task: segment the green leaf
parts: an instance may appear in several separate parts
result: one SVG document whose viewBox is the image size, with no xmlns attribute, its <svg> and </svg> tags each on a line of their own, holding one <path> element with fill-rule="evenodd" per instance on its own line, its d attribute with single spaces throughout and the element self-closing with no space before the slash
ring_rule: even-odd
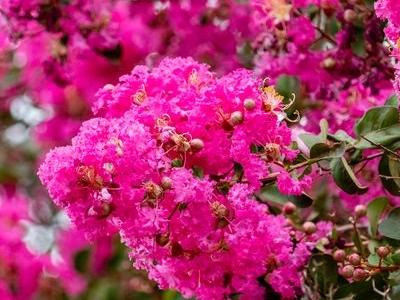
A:
<svg viewBox="0 0 400 300">
<path fill-rule="evenodd" d="M 162 300 L 183 300 L 183 299 L 179 294 L 179 293 L 173 290 L 164 290 L 162 296 Z"/>
<path fill-rule="evenodd" d="M 287 75 L 283 75 L 279 76 L 275 85 L 276 91 L 285 98 L 286 102 L 292 99 L 292 95 L 295 94 L 297 98 L 298 97 L 300 93 L 300 82 L 298 78 L 294 76 Z"/>
<path fill-rule="evenodd" d="M 322 254 L 314 254 L 310 259 L 307 270 L 308 274 L 312 279 L 315 285 L 318 289 L 321 295 L 328 294 L 330 290 L 334 288 L 338 283 L 337 264 L 330 255 Z"/>
<path fill-rule="evenodd" d="M 355 143 L 356 140 L 349 135 L 345 131 L 341 130 L 339 130 L 333 135 L 329 135 L 330 138 L 332 138 L 337 141 L 350 143 L 351 144 Z"/>
<path fill-rule="evenodd" d="M 365 41 L 364 38 L 363 30 L 357 30 L 355 34 L 355 37 L 352 42 L 351 45 L 352 52 L 356 55 L 360 57 L 365 57 L 366 55 Z"/>
<path fill-rule="evenodd" d="M 371 265 L 375 265 L 375 266 L 379 264 L 380 258 L 376 253 L 371 253 L 368 257 L 368 263 Z"/>
<path fill-rule="evenodd" d="M 326 119 L 321 119 L 319 123 L 320 127 L 320 132 L 319 136 L 320 136 L 322 140 L 326 141 L 327 139 L 329 127 L 328 123 Z"/>
<path fill-rule="evenodd" d="M 399 104 L 399 100 L 396 94 L 394 94 L 388 98 L 385 103 L 385 106 L 392 106 L 398 108 Z"/>
<path fill-rule="evenodd" d="M 345 144 L 343 143 L 328 144 L 322 143 L 316 143 L 310 150 L 310 155 L 309 155 L 311 159 L 316 158 L 326 158 L 326 160 L 322 160 L 318 162 L 319 163 L 317 164 L 326 169 L 330 168 L 330 161 L 335 158 L 339 158 L 344 154 L 345 150 Z"/>
<path fill-rule="evenodd" d="M 364 135 L 356 142 L 354 146 L 358 149 L 365 149 L 373 147 L 375 149 L 376 145 L 389 146 L 399 141 L 400 141 L 400 124 L 394 124 L 394 125 L 384 128 L 369 132 L 369 133 Z"/>
<path fill-rule="evenodd" d="M 386 237 L 397 240 L 400 240 L 400 207 L 397 207 L 392 210 L 384 221 L 380 224 L 378 228 L 380 234 Z"/>
<path fill-rule="evenodd" d="M 400 253 L 398 252 L 393 253 L 390 257 L 389 257 L 392 263 L 398 265 L 400 265 Z"/>
<path fill-rule="evenodd" d="M 252 68 L 253 66 L 253 64 L 254 52 L 250 42 L 245 42 L 237 48 L 237 51 L 239 59 L 242 65 L 246 67 L 247 68 Z"/>
<path fill-rule="evenodd" d="M 374 279 L 376 288 L 380 290 L 384 290 L 385 282 L 381 275 L 376 275 L 371 280 L 351 283 L 341 286 L 334 294 L 333 299 L 364 300 L 382 300 L 382 296 L 375 292 L 372 283 Z"/>
<path fill-rule="evenodd" d="M 373 131 L 379 130 L 393 125 L 398 123 L 399 119 L 399 114 L 398 109 L 392 106 L 382 106 L 378 107 L 374 107 L 368 110 L 364 115 L 357 123 L 355 127 L 355 131 L 358 137 L 364 136 L 369 133 Z"/>
<path fill-rule="evenodd" d="M 75 254 L 74 259 L 74 266 L 77 271 L 83 274 L 88 272 L 89 268 L 90 252 L 91 252 L 90 248 L 86 248 L 84 249 L 79 251 Z"/>
<path fill-rule="evenodd" d="M 285 195 L 281 194 L 275 185 L 270 184 L 270 185 L 263 186 L 259 194 L 257 195 L 260 200 L 264 202 L 271 202 L 283 205 L 289 201 L 293 203 L 298 207 L 303 208 L 309 207 L 313 204 L 313 200 L 310 196 L 305 193 L 299 196 L 293 196 Z"/>
<path fill-rule="evenodd" d="M 325 119 L 321 119 L 320 124 L 320 134 L 316 135 L 307 133 L 300 134 L 299 137 L 304 144 L 306 145 L 309 150 L 311 150 L 311 148 L 317 144 L 326 144 L 327 140 L 328 132 L 328 124 L 326 120 Z"/>
<path fill-rule="evenodd" d="M 329 145 L 324 143 L 317 143 L 311 147 L 310 152 L 310 158 L 315 158 L 319 157 L 328 156 L 328 154 L 331 149 Z"/>
<path fill-rule="evenodd" d="M 108 259 L 107 263 L 107 267 L 111 270 L 117 270 L 117 269 L 121 264 L 123 262 L 127 255 L 126 252 L 126 248 L 123 243 L 119 242 L 116 244 L 114 244 L 114 247 L 112 256 Z"/>
<path fill-rule="evenodd" d="M 380 175 L 381 181 L 385 189 L 393 195 L 398 196 L 400 195 L 400 168 L 400 162 L 395 158 L 390 155 L 383 155 L 379 164 L 378 170 Z M 389 178 L 391 177 L 399 177 L 397 178 Z"/>
<path fill-rule="evenodd" d="M 308 149 L 310 149 L 316 144 L 325 142 L 320 136 L 306 133 L 301 133 L 303 134 L 299 134 L 299 138 L 304 144 Z"/>
<path fill-rule="evenodd" d="M 389 204 L 388 199 L 385 197 L 379 197 L 370 202 L 367 207 L 367 215 L 369 222 L 369 231 L 372 237 L 375 238 L 378 230 L 378 226 L 379 220 L 382 214 L 388 206 Z"/>
<path fill-rule="evenodd" d="M 349 194 L 362 194 L 366 192 L 368 188 L 364 186 L 359 182 L 351 168 L 344 157 L 333 159 L 331 163 L 332 175 L 335 182 L 342 190 Z"/>
</svg>

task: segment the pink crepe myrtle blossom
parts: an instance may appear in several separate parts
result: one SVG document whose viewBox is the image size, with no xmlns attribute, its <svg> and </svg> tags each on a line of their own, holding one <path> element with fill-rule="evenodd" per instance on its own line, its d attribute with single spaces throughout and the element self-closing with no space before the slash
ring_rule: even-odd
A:
<svg viewBox="0 0 400 300">
<path fill-rule="evenodd" d="M 47 156 L 39 171 L 39 176 L 57 205 L 65 209 L 75 225 L 92 239 L 119 233 L 131 252 L 135 267 L 146 270 L 161 288 L 176 288 L 186 297 L 196 296 L 200 299 L 219 299 L 239 292 L 244 299 L 261 298 L 264 292 L 257 279 L 268 274 L 278 282 L 279 274 L 290 273 L 293 280 L 286 284 L 292 288 L 292 293 L 273 286 L 288 298 L 295 296 L 301 282 L 298 267 L 289 265 L 292 255 L 291 227 L 281 218 L 269 214 L 265 206 L 255 201 L 252 194 L 261 186 L 260 181 L 267 175 L 274 162 L 292 160 L 295 152 L 290 149 L 291 132 L 279 116 L 283 113 L 280 96 L 270 87 L 266 88 L 250 71 L 238 70 L 219 78 L 205 66 L 189 58 L 164 59 L 157 68 L 150 69 L 144 66 L 136 66 L 131 73 L 122 77 L 117 85 L 107 85 L 97 93 L 93 109 L 96 117 L 84 123 L 71 145 L 54 149 Z M 307 183 L 299 183 L 299 188 L 286 190 L 287 194 L 297 194 Z M 302 259 L 307 259 L 310 249 L 302 252 Z M 294 183 L 290 180 L 279 185 Z"/>
</svg>

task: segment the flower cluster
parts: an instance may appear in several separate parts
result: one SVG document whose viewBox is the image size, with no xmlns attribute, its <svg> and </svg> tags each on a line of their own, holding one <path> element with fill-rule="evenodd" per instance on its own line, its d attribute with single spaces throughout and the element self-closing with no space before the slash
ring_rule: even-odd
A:
<svg viewBox="0 0 400 300">
<path fill-rule="evenodd" d="M 86 289 L 87 279 L 76 270 L 74 261 L 79 252 L 87 249 L 90 245 L 81 232 L 68 226 L 62 226 L 65 228 L 54 228 L 36 223 L 34 214 L 30 208 L 28 199 L 21 195 L 7 196 L 3 195 L 0 199 L 0 293 L 1 299 L 12 300 L 33 299 L 37 297 L 57 297 L 65 291 L 70 295 L 77 295 Z M 104 269 L 104 265 L 111 256 L 111 243 L 109 239 L 93 241 L 93 260 L 89 267 L 93 273 L 100 274 Z M 43 214 L 43 210 L 35 213 Z M 61 227 L 54 223 L 55 227 Z"/>
<path fill-rule="evenodd" d="M 247 33 L 244 24 L 248 23 L 248 6 L 234 1 L 223 1 L 212 4 L 207 1 L 184 2 L 121 1 L 42 1 L 21 1 L 5 1 L 1 11 L 5 19 L 0 18 L 1 27 L 18 43 L 14 55 L 20 75 L 17 81 L 22 91 L 27 91 L 37 105 L 49 112 L 50 118 L 35 128 L 36 139 L 44 146 L 66 145 L 76 133 L 82 121 L 90 118 L 89 107 L 93 101 L 95 92 L 106 83 L 114 83 L 121 75 L 130 71 L 135 64 L 146 63 L 150 68 L 159 61 L 161 56 L 192 56 L 211 65 L 220 72 L 230 71 L 240 66 L 240 60 L 237 54 L 237 47 L 242 44 Z M 63 130 L 53 130 L 63 124 Z"/>
<path fill-rule="evenodd" d="M 308 177 L 293 180 L 283 168 L 283 162 L 292 160 L 297 154 L 288 148 L 291 142 L 290 131 L 283 122 L 282 99 L 271 87 L 265 87 L 250 71 L 239 70 L 218 79 L 206 66 L 191 59 L 164 59 L 159 66 L 151 70 L 143 66 L 136 66 L 131 74 L 123 76 L 117 86 L 107 85 L 98 92 L 94 108 L 97 117 L 85 122 L 70 146 L 57 148 L 49 153 L 39 171 L 40 178 L 57 204 L 64 208 L 77 226 L 85 231 L 90 238 L 119 233 L 126 244 L 132 249 L 131 256 L 137 268 L 144 269 L 164 288 L 175 288 L 188 297 L 195 295 L 202 299 L 218 299 L 238 293 L 245 299 L 259 298 L 264 293 L 256 278 L 262 277 L 286 298 L 294 297 L 299 290 L 301 282 L 298 271 L 318 237 L 327 233 L 328 229 L 321 230 L 317 235 L 305 236 L 301 243 L 295 245 L 291 233 L 294 229 L 287 225 L 284 218 L 270 215 L 266 207 L 255 200 L 252 194 L 261 187 L 261 180 L 274 173 L 282 177 L 280 187 L 282 192 L 297 193 L 310 184 Z M 288 182 L 298 182 L 294 189 L 287 186 Z"/>
<path fill-rule="evenodd" d="M 299 80 L 302 87 L 302 95 L 308 102 L 303 104 L 307 110 L 304 119 L 308 130 L 318 129 L 318 120 L 326 118 L 334 131 L 341 129 L 351 134 L 355 119 L 361 116 L 370 107 L 383 104 L 388 95 L 392 93 L 393 66 L 387 51 L 382 45 L 384 37 L 383 25 L 369 8 L 354 1 L 292 1 L 271 1 L 269 5 L 261 1 L 251 1 L 253 8 L 253 30 L 256 37 L 252 47 L 256 50 L 255 61 L 255 70 L 260 74 L 267 74 L 275 83 L 281 75 L 295 76 Z M 364 30 L 359 29 L 361 23 Z"/>
<path fill-rule="evenodd" d="M 385 29 L 385 33 L 389 41 L 389 42 L 393 44 L 390 48 L 394 49 L 393 50 L 392 54 L 397 60 L 400 55 L 399 49 L 400 27 L 400 13 L 399 15 L 400 7 L 398 1 L 390 0 L 378 0 L 375 5 L 377 16 L 384 20 L 387 20 L 388 23 Z M 400 92 L 400 87 L 399 68 L 397 62 L 396 67 L 396 76 L 394 84 L 397 92 Z"/>
<path fill-rule="evenodd" d="M 43 262 L 40 258 L 36 258 L 33 254 L 28 251 L 25 245 L 22 241 L 24 230 L 20 220 L 28 218 L 25 199 L 14 198 L 16 199 L 1 199 L 0 206 L 0 297 L 7 300 L 18 299 L 30 299 L 37 290 L 39 285 L 39 276 L 41 272 Z"/>
</svg>

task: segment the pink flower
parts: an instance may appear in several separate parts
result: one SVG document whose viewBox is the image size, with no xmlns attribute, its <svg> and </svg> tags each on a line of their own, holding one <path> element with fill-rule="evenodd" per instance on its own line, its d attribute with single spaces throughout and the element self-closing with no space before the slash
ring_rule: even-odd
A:
<svg viewBox="0 0 400 300">
<path fill-rule="evenodd" d="M 290 148 L 291 132 L 281 120 L 282 98 L 270 87 L 260 88 L 261 83 L 250 71 L 238 70 L 220 78 L 191 58 L 164 59 L 158 67 L 151 69 L 141 66 L 135 67 L 131 74 L 123 76 L 116 86 L 108 85 L 98 92 L 93 111 L 99 116 L 85 122 L 70 146 L 57 148 L 49 153 L 39 170 L 39 175 L 57 204 L 66 210 L 75 225 L 93 239 L 118 233 L 129 248 L 136 268 L 145 269 L 161 288 L 175 288 L 187 297 L 195 296 L 201 299 L 221 299 L 237 292 L 248 299 L 261 298 L 264 291 L 257 281 L 260 276 L 279 274 L 281 267 L 291 273 L 293 280 L 287 284 L 293 288 L 300 287 L 299 265 L 293 268 L 287 263 L 291 258 L 292 243 L 285 220 L 268 214 L 266 207 L 253 199 L 253 194 L 260 186 L 260 182 L 275 162 L 293 158 Z M 304 180 L 295 189 L 298 194 L 307 185 Z M 285 173 L 286 180 L 293 180 Z"/>
</svg>

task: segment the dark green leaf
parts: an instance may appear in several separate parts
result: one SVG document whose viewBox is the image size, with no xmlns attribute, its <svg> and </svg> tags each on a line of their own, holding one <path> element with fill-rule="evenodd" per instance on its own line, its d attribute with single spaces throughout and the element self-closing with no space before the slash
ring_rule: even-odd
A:
<svg viewBox="0 0 400 300">
<path fill-rule="evenodd" d="M 378 170 L 380 175 L 381 181 L 385 189 L 393 195 L 400 196 L 400 178 L 389 178 L 392 177 L 399 177 L 400 167 L 400 162 L 396 159 L 389 155 L 384 155 L 381 159 Z"/>
<path fill-rule="evenodd" d="M 281 194 L 275 185 L 270 184 L 263 187 L 258 195 L 257 195 L 260 200 L 264 202 L 271 202 L 283 205 L 284 204 L 289 201 L 295 204 L 297 207 L 304 208 L 311 206 L 313 202 L 313 200 L 310 196 L 305 193 L 299 196 L 290 196 Z"/>
<path fill-rule="evenodd" d="M 365 57 L 366 55 L 365 41 L 364 39 L 363 30 L 359 30 L 355 33 L 355 37 L 352 42 L 351 45 L 352 52 L 356 55 L 360 57 Z"/>
<path fill-rule="evenodd" d="M 397 207 L 392 210 L 384 221 L 380 224 L 378 228 L 380 234 L 386 237 L 391 238 L 396 240 L 400 240 L 400 207 Z"/>
<path fill-rule="evenodd" d="M 304 208 L 310 207 L 313 203 L 314 202 L 310 195 L 307 194 L 303 192 L 301 195 L 297 196 L 289 196 L 289 201 L 290 201 L 296 205 L 297 207 Z"/>
<path fill-rule="evenodd" d="M 339 288 L 334 294 L 333 299 L 366 300 L 382 300 L 382 296 L 375 292 L 372 283 L 374 279 L 376 288 L 380 290 L 384 290 L 385 285 L 385 281 L 383 280 L 382 276 L 378 275 L 367 281 L 355 282 L 347 284 Z"/>
<path fill-rule="evenodd" d="M 336 262 L 333 260 L 332 256 L 324 254 L 316 254 L 311 257 L 309 262 L 308 269 L 307 267 L 308 274 L 312 279 L 321 294 L 324 295 L 328 294 L 338 283 L 337 266 Z"/>
<path fill-rule="evenodd" d="M 342 190 L 349 194 L 362 194 L 366 192 L 368 188 L 364 186 L 359 182 L 351 168 L 344 157 L 334 159 L 331 163 L 332 175 L 335 182 Z"/>
<path fill-rule="evenodd" d="M 253 64 L 254 52 L 250 42 L 244 42 L 243 44 L 239 46 L 237 50 L 239 59 L 242 65 L 246 67 L 247 68 L 252 68 L 253 66 Z"/>
<path fill-rule="evenodd" d="M 389 203 L 387 198 L 385 197 L 379 197 L 370 202 L 367 207 L 367 214 L 369 222 L 369 230 L 373 238 L 376 238 L 376 236 L 378 228 L 378 224 L 380 217 L 385 210 L 388 206 Z"/>
<path fill-rule="evenodd" d="M 389 146 L 399 141 L 400 141 L 400 124 L 394 124 L 394 125 L 381 129 L 369 132 L 370 133 L 363 135 L 355 144 L 356 149 L 362 149 L 373 148 L 378 147 L 375 145 Z M 391 148 L 393 147 L 388 147 Z"/>
<path fill-rule="evenodd" d="M 77 252 L 74 257 L 74 266 L 77 271 L 84 274 L 85 273 L 87 273 L 89 268 L 90 254 L 90 248 L 87 248 Z"/>
<path fill-rule="evenodd" d="M 364 115 L 357 123 L 355 127 L 355 131 L 358 137 L 364 136 L 369 133 L 373 131 L 380 130 L 398 123 L 399 119 L 399 114 L 398 109 L 392 106 L 381 106 L 379 107 L 374 107 L 368 110 Z"/>
<path fill-rule="evenodd" d="M 310 150 L 310 158 L 314 158 L 327 156 L 328 152 L 329 154 L 330 149 L 329 145 L 328 145 L 324 143 L 317 143 L 313 145 Z"/>
<path fill-rule="evenodd" d="M 398 265 L 400 265 L 400 254 L 399 252 L 395 252 L 397 253 L 394 253 L 389 257 L 392 263 Z"/>
<path fill-rule="evenodd" d="M 294 76 L 284 75 L 282 75 L 278 77 L 275 87 L 277 92 L 284 97 L 286 101 L 289 101 L 293 96 L 291 95 L 295 94 L 297 98 L 298 95 L 299 97 L 300 91 L 300 82 L 298 78 Z"/>
</svg>

